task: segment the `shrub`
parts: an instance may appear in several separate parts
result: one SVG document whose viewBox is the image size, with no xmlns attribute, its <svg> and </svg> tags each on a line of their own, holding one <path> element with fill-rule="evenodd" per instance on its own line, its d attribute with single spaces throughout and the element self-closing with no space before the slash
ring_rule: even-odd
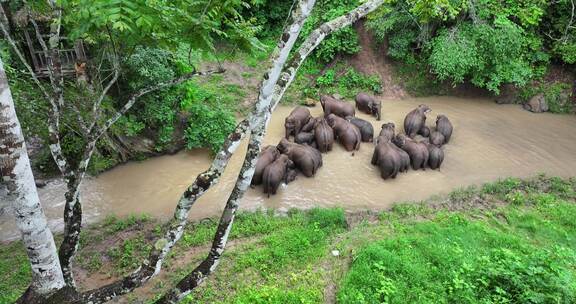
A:
<svg viewBox="0 0 576 304">
<path fill-rule="evenodd" d="M 233 113 L 219 107 L 213 107 L 200 103 L 195 103 L 190 106 L 188 110 L 190 116 L 188 120 L 188 126 L 185 132 L 186 145 L 188 149 L 203 147 L 208 147 L 215 153 L 220 149 L 228 135 L 234 130 L 236 122 Z"/>
<path fill-rule="evenodd" d="M 570 84 L 561 82 L 557 82 L 553 83 L 541 83 L 537 85 L 529 85 L 524 87 L 520 92 L 520 101 L 525 102 L 537 94 L 543 94 L 551 112 L 556 113 L 570 113 L 574 111 L 574 105 L 570 101 L 570 91 L 571 87 Z"/>
</svg>

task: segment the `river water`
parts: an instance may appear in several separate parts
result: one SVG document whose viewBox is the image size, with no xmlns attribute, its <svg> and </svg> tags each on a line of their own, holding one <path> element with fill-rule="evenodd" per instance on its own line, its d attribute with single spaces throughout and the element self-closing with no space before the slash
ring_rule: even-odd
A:
<svg viewBox="0 0 576 304">
<path fill-rule="evenodd" d="M 382 180 L 376 167 L 369 165 L 373 149 L 372 143 L 364 143 L 354 156 L 336 144 L 332 152 L 323 155 L 323 166 L 312 179 L 301 175 L 292 183 L 281 188 L 277 195 L 267 198 L 260 187 L 248 190 L 241 204 L 241 209 L 250 210 L 261 208 L 309 208 L 315 206 L 330 207 L 339 206 L 348 210 L 371 209 L 380 210 L 388 208 L 395 202 L 423 200 L 435 194 L 447 193 L 455 188 L 492 181 L 507 176 L 525 177 L 540 173 L 565 177 L 576 176 L 576 116 L 548 114 L 536 114 L 525 111 L 516 105 L 498 105 L 487 99 L 468 99 L 449 97 L 431 97 L 400 100 L 383 100 L 382 121 L 378 122 L 369 116 L 361 113 L 356 115 L 372 122 L 377 133 L 381 124 L 390 121 L 396 123 L 398 132 L 401 128 L 404 116 L 419 104 L 426 103 L 433 109 L 428 116 L 428 126 L 433 125 L 437 114 L 446 114 L 453 123 L 455 131 L 449 144 L 445 146 L 445 160 L 440 171 L 410 171 L 393 180 Z M 170 218 L 180 195 L 199 173 L 207 169 L 211 161 L 210 152 L 203 150 L 196 150 L 121 165 L 94 178 L 87 178 L 82 187 L 85 223 L 97 221 L 110 214 L 121 216 L 143 213 L 162 218 Z M 241 165 L 246 147 L 245 142 L 231 161 L 220 182 L 193 205 L 190 218 L 199 219 L 219 215 L 232 188 Z M 63 192 L 65 187 L 62 182 L 54 181 L 39 191 L 42 203 L 52 229 L 62 229 Z M 275 110 L 265 140 L 265 144 L 276 144 L 284 134 L 283 121 L 293 108 L 281 106 Z M 5 213 L 0 218 L 0 240 L 17 238 L 18 234 L 12 219 Z M 310 109 L 314 116 L 321 115 L 321 106 Z"/>
</svg>

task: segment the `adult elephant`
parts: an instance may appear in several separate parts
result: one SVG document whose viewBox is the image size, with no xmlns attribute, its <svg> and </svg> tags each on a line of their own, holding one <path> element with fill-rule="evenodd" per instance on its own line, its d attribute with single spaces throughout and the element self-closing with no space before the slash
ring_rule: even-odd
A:
<svg viewBox="0 0 576 304">
<path fill-rule="evenodd" d="M 382 128 L 376 142 L 378 145 L 381 141 L 388 142 L 392 143 L 392 148 L 396 150 L 400 156 L 401 160 L 400 172 L 405 172 L 409 170 L 410 164 L 410 158 L 407 152 L 401 149 L 392 142 L 392 138 L 393 140 L 395 136 L 395 123 L 386 123 L 382 125 Z"/>
<path fill-rule="evenodd" d="M 356 126 L 344 119 L 334 114 L 330 114 L 326 119 L 328 123 L 333 129 L 336 137 L 344 147 L 348 151 L 359 150 L 361 141 L 361 135 L 360 131 Z"/>
<path fill-rule="evenodd" d="M 262 183 L 262 175 L 266 167 L 270 164 L 276 160 L 280 153 L 276 147 L 272 145 L 270 145 L 263 148 L 261 152 L 255 167 L 255 171 L 251 183 L 252 186 L 258 185 Z"/>
<path fill-rule="evenodd" d="M 453 126 L 449 119 L 444 115 L 438 115 L 436 121 L 436 130 L 444 136 L 444 142 L 442 143 L 448 143 L 451 137 L 453 130 Z"/>
<path fill-rule="evenodd" d="M 317 150 L 311 147 L 289 142 L 288 140 L 284 138 L 280 142 L 277 147 L 279 151 L 283 154 L 287 155 L 294 164 L 305 176 L 310 177 L 314 176 L 317 171 L 322 165 L 322 158 L 321 153 Z"/>
<path fill-rule="evenodd" d="M 358 118 L 349 116 L 345 119 L 354 125 L 360 130 L 361 136 L 361 140 L 364 142 L 373 142 L 374 138 L 374 131 L 373 127 L 371 123 L 365 120 Z"/>
<path fill-rule="evenodd" d="M 276 194 L 278 188 L 281 183 L 286 180 L 286 178 L 289 168 L 293 166 L 293 162 L 289 158 L 287 155 L 280 155 L 275 161 L 266 167 L 263 173 L 262 178 L 264 190 L 264 193 L 268 194 L 268 198 L 272 194 Z"/>
<path fill-rule="evenodd" d="M 428 163 L 428 150 L 424 144 L 415 142 L 410 138 L 402 134 L 398 134 L 394 139 L 394 143 L 400 148 L 407 152 L 410 158 L 412 167 L 415 170 L 421 169 L 425 170 Z"/>
<path fill-rule="evenodd" d="M 382 179 L 395 178 L 402 167 L 402 160 L 400 154 L 394 149 L 394 145 L 384 136 L 379 136 L 378 143 L 375 148 L 372 157 L 371 164 L 379 167 Z"/>
<path fill-rule="evenodd" d="M 378 121 L 381 120 L 381 102 L 373 97 L 363 92 L 357 94 L 355 98 L 356 106 L 359 110 L 367 114 L 371 114 L 371 115 L 375 116 Z"/>
<path fill-rule="evenodd" d="M 301 106 L 297 106 L 290 114 L 289 116 L 285 118 L 285 138 L 289 138 L 290 135 L 294 135 L 295 137 L 301 132 L 303 128 L 309 121 L 311 117 L 310 111 L 305 107 Z"/>
<path fill-rule="evenodd" d="M 407 136 L 413 139 L 417 134 L 425 125 L 426 118 L 426 114 L 432 110 L 426 105 L 422 104 L 415 109 L 408 113 L 404 120 L 404 129 Z"/>
<path fill-rule="evenodd" d="M 334 114 L 342 118 L 349 116 L 355 116 L 355 110 L 353 105 L 344 101 L 340 101 L 332 97 L 325 95 L 320 96 L 320 100 L 324 113 L 324 117 L 327 118 L 330 114 Z"/>
<path fill-rule="evenodd" d="M 319 118 L 316 122 L 314 129 L 315 142 L 316 142 L 318 150 L 323 153 L 325 153 L 332 150 L 334 139 L 334 133 L 333 129 L 329 125 L 325 118 Z"/>
</svg>

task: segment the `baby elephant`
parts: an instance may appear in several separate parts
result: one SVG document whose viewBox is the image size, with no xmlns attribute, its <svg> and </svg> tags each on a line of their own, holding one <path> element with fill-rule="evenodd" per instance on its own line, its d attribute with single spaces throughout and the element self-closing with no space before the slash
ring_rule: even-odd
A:
<svg viewBox="0 0 576 304">
<path fill-rule="evenodd" d="M 376 100 L 371 96 L 365 93 L 358 93 L 355 98 L 356 106 L 359 110 L 365 113 L 375 116 L 378 121 L 381 120 L 381 102 Z"/>
<path fill-rule="evenodd" d="M 322 157 L 320 152 L 312 147 L 291 143 L 284 138 L 280 142 L 277 147 L 280 152 L 288 156 L 294 164 L 306 177 L 310 177 L 314 176 L 317 171 L 322 165 Z"/>
<path fill-rule="evenodd" d="M 373 127 L 371 123 L 367 121 L 362 119 L 349 116 L 345 119 L 354 125 L 360 130 L 361 136 L 361 140 L 364 142 L 373 142 L 374 132 L 374 131 Z"/>
<path fill-rule="evenodd" d="M 415 109 L 408 113 L 404 121 L 404 129 L 407 136 L 411 138 L 414 138 L 418 132 L 425 126 L 426 116 L 431 110 L 427 105 L 422 104 Z"/>
<path fill-rule="evenodd" d="M 445 142 L 445 138 L 443 134 L 437 131 L 432 131 L 429 138 L 431 144 L 432 144 L 439 147 L 442 146 Z"/>
<path fill-rule="evenodd" d="M 425 144 L 428 150 L 428 165 L 431 169 L 435 170 L 436 169 L 440 169 L 441 164 L 443 163 L 444 157 L 444 153 L 442 149 L 435 145 L 431 144 Z"/>
<path fill-rule="evenodd" d="M 301 132 L 303 127 L 308 123 L 311 117 L 310 112 L 308 109 L 302 106 L 299 106 L 295 108 L 285 120 L 285 136 L 287 139 L 291 135 L 297 136 Z"/>
<path fill-rule="evenodd" d="M 261 152 L 255 167 L 255 171 L 251 183 L 252 186 L 258 185 L 262 183 L 262 175 L 266 167 L 270 164 L 275 161 L 280 154 L 279 150 L 274 146 L 270 145 L 263 148 Z"/>
<path fill-rule="evenodd" d="M 293 166 L 292 162 L 287 155 L 280 155 L 276 160 L 265 168 L 262 179 L 263 180 L 264 192 L 268 194 L 268 196 L 276 194 L 278 188 L 283 181 L 285 181 L 288 171 L 289 167 Z"/>
<path fill-rule="evenodd" d="M 430 132 L 431 132 L 429 127 L 425 126 L 424 126 L 418 131 L 417 135 L 418 134 L 424 137 L 428 137 L 430 136 Z"/>
<path fill-rule="evenodd" d="M 320 100 L 324 113 L 324 118 L 328 117 L 330 114 L 334 114 L 343 118 L 347 116 L 355 116 L 355 110 L 353 105 L 344 101 L 340 101 L 332 97 L 325 95 L 320 96 Z"/>
<path fill-rule="evenodd" d="M 448 143 L 451 137 L 453 131 L 453 127 L 451 123 L 448 118 L 444 115 L 438 115 L 436 121 L 436 130 L 441 133 L 444 137 L 444 142 L 442 143 Z"/>
<path fill-rule="evenodd" d="M 300 132 L 295 138 L 295 142 L 299 144 L 302 144 L 313 145 L 315 137 L 314 138 L 314 133 L 310 132 Z"/>
<path fill-rule="evenodd" d="M 426 166 L 428 162 L 428 150 L 424 144 L 415 142 L 413 140 L 402 134 L 398 134 L 394 139 L 394 143 L 400 148 L 407 152 L 409 156 L 411 161 L 412 167 L 415 170 L 421 169 L 425 170 Z"/>
<path fill-rule="evenodd" d="M 360 131 L 356 126 L 344 119 L 335 115 L 336 114 L 330 114 L 327 118 L 328 123 L 333 129 L 336 136 L 335 136 L 345 148 L 347 152 L 348 151 L 359 150 L 361 141 L 361 135 Z"/>
<path fill-rule="evenodd" d="M 327 121 L 323 118 L 319 118 L 316 122 L 314 129 L 314 134 L 317 147 L 320 152 L 325 153 L 332 150 L 332 148 L 334 141 L 334 133 L 333 129 L 329 126 Z"/>
</svg>

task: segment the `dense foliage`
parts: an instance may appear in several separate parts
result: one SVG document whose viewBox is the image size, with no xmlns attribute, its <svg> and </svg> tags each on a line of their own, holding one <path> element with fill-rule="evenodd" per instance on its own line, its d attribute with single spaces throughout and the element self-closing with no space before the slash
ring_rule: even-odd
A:
<svg viewBox="0 0 576 304">
<path fill-rule="evenodd" d="M 573 1 L 561 1 L 551 2 L 539 0 L 521 1 L 495 1 L 489 0 L 467 1 L 413 1 L 399 0 L 392 1 L 372 16 L 369 25 L 374 31 L 376 38 L 382 42 L 388 41 L 388 54 L 393 58 L 406 63 L 426 66 L 440 80 L 448 80 L 455 84 L 470 81 L 477 86 L 498 93 L 501 85 L 507 83 L 523 86 L 533 79 L 543 75 L 550 60 L 574 64 L 574 46 L 576 42 L 576 29 L 571 18 Z"/>
</svg>

